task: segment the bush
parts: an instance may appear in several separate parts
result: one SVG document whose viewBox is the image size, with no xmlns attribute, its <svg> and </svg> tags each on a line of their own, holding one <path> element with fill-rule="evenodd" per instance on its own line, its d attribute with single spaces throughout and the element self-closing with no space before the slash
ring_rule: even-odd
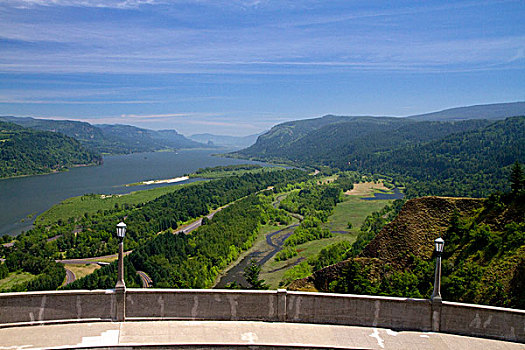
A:
<svg viewBox="0 0 525 350">
<path fill-rule="evenodd" d="M 297 256 L 298 253 L 295 247 L 291 247 L 287 246 L 289 247 L 285 247 L 275 255 L 275 261 L 284 261 L 289 259 L 295 256 Z"/>
</svg>

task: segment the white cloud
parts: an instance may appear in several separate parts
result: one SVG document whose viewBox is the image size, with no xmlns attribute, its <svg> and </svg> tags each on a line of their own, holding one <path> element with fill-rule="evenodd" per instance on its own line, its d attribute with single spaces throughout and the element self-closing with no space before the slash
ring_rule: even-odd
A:
<svg viewBox="0 0 525 350">
<path fill-rule="evenodd" d="M 0 37 L 15 43 L 0 48 L 0 72 L 59 73 L 133 73 L 291 74 L 309 74 L 321 72 L 373 70 L 425 72 L 462 71 L 522 67 L 520 52 L 525 49 L 525 36 L 517 32 L 499 36 L 470 35 L 464 38 L 445 34 L 435 35 L 422 28 L 416 31 L 406 29 L 404 15 L 442 10 L 447 7 L 476 7 L 476 2 L 468 1 L 459 4 L 426 6 L 380 10 L 347 11 L 337 15 L 316 15 L 313 10 L 302 14 L 294 13 L 289 22 L 286 16 L 280 21 L 273 21 L 269 18 L 249 24 L 230 24 L 229 16 L 214 22 L 194 8 L 186 9 L 183 15 L 164 15 L 162 24 L 157 23 L 156 17 L 122 16 L 94 17 L 87 21 L 78 10 L 74 16 L 51 20 L 32 21 L 30 16 L 13 16 L 0 14 Z M 159 0 L 52 0 L 48 1 L 26 0 L 7 0 L 7 5 L 48 6 L 51 13 L 51 6 L 71 6 L 129 8 L 165 3 Z M 284 5 L 270 1 L 198 1 L 181 0 L 172 2 L 172 12 L 183 9 L 185 4 L 200 4 L 206 8 L 232 3 L 236 7 L 251 7 L 266 6 L 275 10 L 282 6 L 290 8 L 294 5 L 286 1 Z M 391 17 L 386 26 L 379 25 L 374 16 Z M 355 25 L 351 20 L 365 17 L 365 22 Z M 234 10 L 233 19 L 238 20 L 243 14 Z M 330 24 L 344 22 L 336 29 Z M 319 3 L 307 1 L 304 7 Z"/>
<path fill-rule="evenodd" d="M 4 0 L 3 6 L 10 6 L 16 8 L 32 8 L 40 6 L 50 7 L 54 6 L 75 7 L 85 7 L 108 8 L 126 9 L 133 8 L 137 8 L 142 5 L 153 5 L 161 3 L 165 3 L 165 1 L 153 0 Z"/>
</svg>

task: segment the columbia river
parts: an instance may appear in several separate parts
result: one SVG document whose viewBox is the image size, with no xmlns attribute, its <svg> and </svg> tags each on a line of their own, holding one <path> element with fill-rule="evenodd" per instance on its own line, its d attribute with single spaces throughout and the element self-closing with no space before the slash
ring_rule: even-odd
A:
<svg viewBox="0 0 525 350">
<path fill-rule="evenodd" d="M 150 180 L 168 179 L 177 177 L 193 172 L 199 168 L 237 164 L 264 164 L 264 163 L 212 156 L 218 150 L 183 150 L 176 152 L 154 152 L 104 157 L 104 164 L 100 166 L 74 168 L 68 171 L 45 175 L 23 177 L 0 180 L 0 235 L 10 234 L 14 235 L 30 228 L 36 216 L 65 199 L 89 193 L 106 194 L 122 194 L 134 191 L 168 185 L 166 184 L 126 187 L 127 184 Z M 194 181 L 191 179 L 178 184 Z"/>
</svg>

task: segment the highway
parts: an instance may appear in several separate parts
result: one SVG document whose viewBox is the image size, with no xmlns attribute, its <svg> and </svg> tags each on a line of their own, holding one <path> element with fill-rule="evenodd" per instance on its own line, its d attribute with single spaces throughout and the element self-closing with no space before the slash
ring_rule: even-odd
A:
<svg viewBox="0 0 525 350">
<path fill-rule="evenodd" d="M 148 288 L 152 287 L 153 283 L 152 279 L 143 271 L 137 271 L 137 273 L 140 277 L 142 282 L 143 288 Z"/>
<path fill-rule="evenodd" d="M 202 225 L 202 219 L 198 219 L 185 226 L 183 226 L 174 232 L 174 234 L 177 234 L 182 233 L 187 234 L 192 231 L 193 231 L 198 228 Z M 225 206 L 220 208 L 219 208 L 207 215 L 206 216 L 207 218 L 211 220 L 216 213 L 229 206 L 229 204 Z"/>
<path fill-rule="evenodd" d="M 67 269 L 66 270 L 66 278 L 65 285 L 69 284 L 75 281 L 76 280 L 76 276 L 75 275 L 71 270 Z"/>
<path fill-rule="evenodd" d="M 116 259 L 118 254 L 114 254 L 110 255 L 96 257 L 86 258 L 70 259 L 58 260 L 54 260 L 58 263 L 69 264 L 99 264 L 100 260 L 112 259 Z M 129 251 L 124 252 L 124 256 L 128 255 L 133 251 L 131 250 Z"/>
</svg>

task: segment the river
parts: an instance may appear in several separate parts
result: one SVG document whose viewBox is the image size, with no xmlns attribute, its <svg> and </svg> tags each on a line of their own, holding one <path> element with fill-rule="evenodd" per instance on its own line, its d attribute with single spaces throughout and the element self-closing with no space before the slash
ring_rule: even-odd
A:
<svg viewBox="0 0 525 350">
<path fill-rule="evenodd" d="M 98 166 L 74 168 L 68 171 L 51 174 L 7 179 L 0 180 L 0 236 L 7 234 L 15 235 L 30 228 L 36 216 L 65 199 L 89 193 L 106 194 L 122 194 L 144 189 L 163 186 L 167 184 L 128 187 L 124 185 L 146 180 L 175 178 L 202 168 L 222 165 L 243 164 L 265 164 L 258 162 L 212 156 L 218 150 L 182 150 L 177 152 L 153 152 L 114 156 L 104 156 L 104 165 Z M 191 179 L 180 183 L 195 181 Z"/>
</svg>

